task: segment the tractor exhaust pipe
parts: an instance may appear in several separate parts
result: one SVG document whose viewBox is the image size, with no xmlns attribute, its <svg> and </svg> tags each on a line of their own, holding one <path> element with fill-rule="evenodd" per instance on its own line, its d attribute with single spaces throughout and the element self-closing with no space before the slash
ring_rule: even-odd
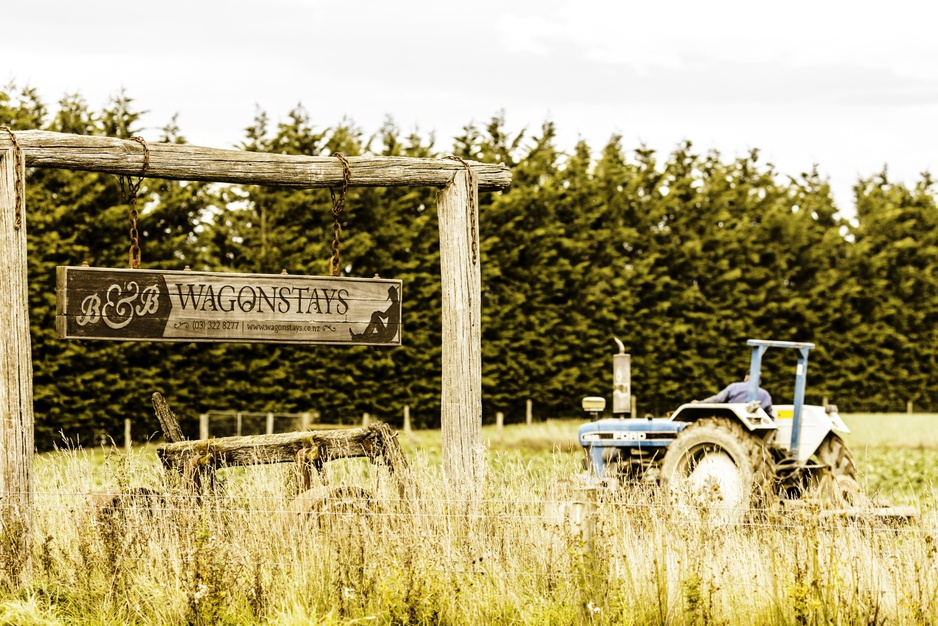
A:
<svg viewBox="0 0 938 626">
<path fill-rule="evenodd" d="M 617 337 L 613 337 L 619 348 L 619 353 L 613 356 L 613 404 L 612 411 L 614 415 L 631 414 L 631 388 L 630 365 L 630 355 L 626 353 L 624 345 Z"/>
</svg>

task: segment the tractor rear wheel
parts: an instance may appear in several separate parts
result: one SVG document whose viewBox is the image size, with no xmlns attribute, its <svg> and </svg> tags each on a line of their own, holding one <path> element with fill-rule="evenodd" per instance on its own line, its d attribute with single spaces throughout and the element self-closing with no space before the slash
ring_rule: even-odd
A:
<svg viewBox="0 0 938 626">
<path fill-rule="evenodd" d="M 857 469 L 855 463 L 849 450 L 841 437 L 834 433 L 829 433 L 820 445 L 815 453 L 815 455 L 820 463 L 829 466 L 833 475 L 840 476 L 846 476 L 857 479 Z"/>
<path fill-rule="evenodd" d="M 661 481 L 666 495 L 671 502 L 681 507 L 706 511 L 710 517 L 729 522 L 739 521 L 754 507 L 762 506 L 768 502 L 773 486 L 772 462 L 763 440 L 750 433 L 739 423 L 731 419 L 713 417 L 699 420 L 685 428 L 668 448 L 661 469 Z"/>
<path fill-rule="evenodd" d="M 850 452 L 843 440 L 836 434 L 832 432 L 827 435 L 814 454 L 819 464 L 827 467 L 816 476 L 817 489 L 823 499 L 837 506 L 857 507 L 867 503 L 861 491 L 857 478 L 857 468 Z"/>
</svg>

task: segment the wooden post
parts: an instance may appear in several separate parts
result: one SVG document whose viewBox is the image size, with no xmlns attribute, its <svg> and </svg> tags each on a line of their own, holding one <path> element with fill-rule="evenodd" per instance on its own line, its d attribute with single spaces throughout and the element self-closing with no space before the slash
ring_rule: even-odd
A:
<svg viewBox="0 0 938 626">
<path fill-rule="evenodd" d="M 301 416 L 301 431 L 305 432 L 309 430 L 311 425 L 311 416 L 310 412 L 304 412 Z"/>
<path fill-rule="evenodd" d="M 266 418 L 266 434 L 273 434 L 274 430 L 274 413 L 268 412 Z"/>
<path fill-rule="evenodd" d="M 499 432 L 503 430 L 504 424 L 504 412 L 496 412 L 496 427 Z"/>
<path fill-rule="evenodd" d="M 638 417 L 637 408 L 637 398 L 634 392 L 631 396 L 631 417 Z"/>
<path fill-rule="evenodd" d="M 175 415 L 171 410 L 162 394 L 158 392 L 154 392 L 151 396 L 151 401 L 156 415 L 166 439 L 171 442 L 180 442 L 185 440 L 177 419 Z M 202 419 L 205 418 L 205 437 L 207 440 L 207 415 L 200 415 L 200 432 L 202 429 Z"/>
<path fill-rule="evenodd" d="M 577 497 L 573 504 L 569 521 L 571 529 L 583 542 L 582 548 L 585 553 L 591 553 L 593 548 L 596 525 L 597 496 L 596 487 L 577 488 Z"/>
<path fill-rule="evenodd" d="M 209 437 L 209 418 L 208 414 L 200 414 L 199 439 L 202 440 L 207 440 Z"/>
<path fill-rule="evenodd" d="M 465 170 L 456 171 L 451 183 L 442 189 L 438 196 L 442 298 L 442 368 L 441 417 L 443 470 L 447 480 L 475 489 L 481 486 L 482 473 L 481 402 L 481 280 L 478 219 L 478 187 Z"/>
<path fill-rule="evenodd" d="M 410 409 L 409 405 L 404 405 L 404 413 L 403 430 L 406 435 L 410 435 L 412 432 L 410 413 Z"/>
<path fill-rule="evenodd" d="M 4 541 L 17 557 L 22 556 L 20 571 L 6 572 L 17 584 L 28 567 L 33 504 L 33 477 L 34 421 L 32 399 L 32 369 L 27 282 L 26 216 L 23 153 L 19 154 L 19 162 L 8 135 L 0 132 L 0 300 L 4 304 L 0 309 L 0 524 L 4 529 Z M 18 229 L 15 225 L 18 214 L 21 221 Z"/>
<path fill-rule="evenodd" d="M 241 412 L 237 412 L 236 417 L 236 436 L 242 436 L 242 416 Z"/>
<path fill-rule="evenodd" d="M 526 410 L 525 417 L 526 425 L 530 426 L 533 422 L 533 404 L 531 399 L 526 399 Z"/>
<path fill-rule="evenodd" d="M 367 428 L 370 423 L 370 417 L 369 413 L 365 412 L 362 417 L 362 426 L 363 428 Z"/>
<path fill-rule="evenodd" d="M 125 418 L 124 423 L 124 446 L 126 454 L 130 454 L 132 449 L 131 430 L 131 418 Z"/>
<path fill-rule="evenodd" d="M 906 410 L 907 408 L 907 414 L 912 414 L 913 412 L 913 402 L 912 400 L 908 400 Z"/>
</svg>

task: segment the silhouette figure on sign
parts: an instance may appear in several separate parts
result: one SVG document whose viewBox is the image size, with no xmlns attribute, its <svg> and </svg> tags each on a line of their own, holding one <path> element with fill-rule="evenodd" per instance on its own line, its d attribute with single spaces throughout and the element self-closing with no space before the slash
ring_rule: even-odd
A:
<svg viewBox="0 0 938 626">
<path fill-rule="evenodd" d="M 376 311 L 372 313 L 370 322 L 363 332 L 356 334 L 349 328 L 351 337 L 353 341 L 380 343 L 392 341 L 396 335 L 401 322 L 401 305 L 396 287 L 391 286 L 388 291 L 391 304 L 385 311 Z"/>
</svg>

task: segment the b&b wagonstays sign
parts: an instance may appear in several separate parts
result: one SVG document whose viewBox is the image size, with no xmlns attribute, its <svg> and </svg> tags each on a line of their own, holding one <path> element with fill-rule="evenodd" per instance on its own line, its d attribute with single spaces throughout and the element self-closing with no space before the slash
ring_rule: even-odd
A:
<svg viewBox="0 0 938 626">
<path fill-rule="evenodd" d="M 401 280 L 280 275 L 72 267 L 57 267 L 57 336 L 64 339 L 292 343 L 401 345 Z"/>
</svg>

